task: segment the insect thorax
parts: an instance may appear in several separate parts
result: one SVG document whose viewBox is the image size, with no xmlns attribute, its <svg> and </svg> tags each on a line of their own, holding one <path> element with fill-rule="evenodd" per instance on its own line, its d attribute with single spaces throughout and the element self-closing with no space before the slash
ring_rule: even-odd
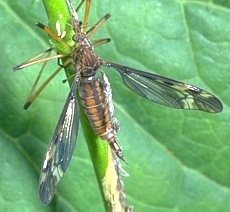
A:
<svg viewBox="0 0 230 212">
<path fill-rule="evenodd" d="M 98 57 L 93 51 L 90 47 L 79 47 L 75 49 L 73 55 L 73 62 L 76 68 L 80 71 L 82 76 L 85 77 L 87 77 L 95 75 L 99 67 L 99 62 Z"/>
</svg>

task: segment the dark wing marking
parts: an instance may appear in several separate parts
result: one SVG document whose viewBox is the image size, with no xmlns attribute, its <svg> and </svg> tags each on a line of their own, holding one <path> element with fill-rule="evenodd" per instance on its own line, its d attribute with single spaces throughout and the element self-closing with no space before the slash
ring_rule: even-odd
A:
<svg viewBox="0 0 230 212">
<path fill-rule="evenodd" d="M 39 193 L 40 199 L 43 204 L 48 204 L 52 199 L 54 195 L 57 185 L 63 176 L 69 164 L 75 147 L 79 121 L 78 106 L 76 102 L 76 95 L 75 97 L 76 89 L 76 80 L 72 86 L 66 102 L 58 122 L 54 133 L 51 139 L 48 149 L 46 153 L 41 172 L 40 176 L 39 185 Z"/>
<path fill-rule="evenodd" d="M 199 88 L 192 85 L 183 83 L 178 81 L 167 78 L 153 74 L 141 71 L 107 61 L 102 61 L 102 65 L 115 68 L 121 75 L 126 86 L 139 95 L 152 101 L 159 104 L 169 107 L 180 109 L 197 110 L 201 110 L 207 112 L 213 113 L 217 113 L 222 111 L 223 107 L 220 101 L 213 95 Z"/>
</svg>

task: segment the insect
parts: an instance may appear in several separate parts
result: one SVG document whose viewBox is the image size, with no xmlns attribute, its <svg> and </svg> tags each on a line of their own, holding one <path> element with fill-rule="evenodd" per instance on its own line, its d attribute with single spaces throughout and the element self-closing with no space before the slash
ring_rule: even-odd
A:
<svg viewBox="0 0 230 212">
<path fill-rule="evenodd" d="M 217 113 L 222 111 L 222 104 L 215 96 L 195 86 L 167 78 L 114 63 L 101 58 L 94 52 L 94 46 L 89 38 L 94 30 L 95 30 L 109 18 L 109 14 L 103 17 L 89 32 L 85 32 L 86 22 L 82 23 L 79 21 L 78 16 L 70 0 L 66 0 L 71 17 L 71 22 L 74 33 L 73 40 L 75 45 L 70 47 L 71 59 L 66 63 L 61 66 L 65 66 L 70 63 L 74 65 L 75 70 L 74 77 L 67 99 L 46 153 L 41 172 L 39 183 L 39 193 L 42 203 L 47 204 L 52 200 L 56 188 L 67 168 L 70 162 L 74 150 L 77 135 L 79 118 L 78 107 L 76 100 L 76 90 L 79 92 L 82 104 L 86 115 L 93 129 L 103 140 L 107 141 L 110 146 L 119 158 L 125 161 L 122 151 L 117 141 L 116 134 L 119 129 L 119 124 L 115 116 L 114 109 L 112 103 L 112 96 L 110 86 L 107 78 L 102 69 L 103 66 L 115 69 L 121 76 L 126 86 L 137 94 L 156 103 L 169 107 L 178 109 L 197 110 L 213 113 Z M 55 36 L 52 31 L 41 23 L 37 23 L 38 26 L 59 42 L 63 42 L 61 37 Z M 15 67 L 18 69 L 26 67 L 27 63 Z M 70 55 L 60 55 L 54 58 L 60 58 L 69 57 Z M 94 45 L 107 42 L 106 40 L 102 40 Z M 25 106 L 28 107 L 32 101 L 28 101 Z M 101 79 L 97 76 L 101 74 Z"/>
</svg>

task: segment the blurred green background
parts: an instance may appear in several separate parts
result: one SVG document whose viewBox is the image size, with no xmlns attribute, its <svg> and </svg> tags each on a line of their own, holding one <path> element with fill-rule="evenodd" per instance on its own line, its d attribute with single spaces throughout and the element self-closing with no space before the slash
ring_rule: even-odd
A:
<svg viewBox="0 0 230 212">
<path fill-rule="evenodd" d="M 112 38 L 110 43 L 96 48 L 96 52 L 103 58 L 121 64 L 196 85 L 214 94 L 223 102 L 224 110 L 219 114 L 212 114 L 196 111 L 185 111 L 168 108 L 155 104 L 136 95 L 126 88 L 115 70 L 105 69 L 111 84 L 116 113 L 122 129 L 117 135 L 129 165 L 124 164 L 123 168 L 129 173 L 131 177 L 124 177 L 125 189 L 129 205 L 134 205 L 134 211 L 168 212 L 175 211 L 229 211 L 230 205 L 230 104 L 230 3 L 222 1 L 188 1 L 146 0 L 141 2 L 136 0 L 117 1 L 93 0 L 89 22 L 90 27 L 108 12 L 113 16 L 103 25 L 94 38 Z M 38 197 L 38 180 L 44 155 L 69 91 L 68 85 L 61 82 L 65 77 L 64 72 L 58 75 L 46 88 L 27 111 L 22 108 L 40 68 L 40 64 L 17 72 L 12 72 L 12 67 L 49 48 L 48 36 L 34 25 L 36 21 L 47 23 L 46 15 L 41 1 L 28 0 L 14 1 L 1 0 L 0 5 L 0 43 L 1 49 L 0 88 L 0 198 L 0 211 L 103 211 L 103 204 L 81 128 L 77 140 L 77 146 L 69 168 L 59 186 L 52 202 L 47 207 L 41 204 Z M 45 71 L 44 79 L 58 67 L 56 61 L 51 61 Z M 79 1 L 74 1 L 76 7 Z"/>
</svg>

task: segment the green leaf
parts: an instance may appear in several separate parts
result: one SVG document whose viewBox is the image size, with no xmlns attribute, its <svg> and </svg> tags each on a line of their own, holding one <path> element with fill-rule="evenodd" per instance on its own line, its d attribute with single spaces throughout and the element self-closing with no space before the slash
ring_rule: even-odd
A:
<svg viewBox="0 0 230 212">
<path fill-rule="evenodd" d="M 112 38 L 110 43 L 96 48 L 96 52 L 103 58 L 114 62 L 196 85 L 214 94 L 223 102 L 224 110 L 219 114 L 211 114 L 198 111 L 185 111 L 168 108 L 155 104 L 136 95 L 125 87 L 119 75 L 112 69 L 105 69 L 111 83 L 116 113 L 122 129 L 117 135 L 129 165 L 124 164 L 123 168 L 131 175 L 127 178 L 123 177 L 129 206 L 133 205 L 135 211 L 229 211 L 230 205 L 230 138 L 230 99 L 229 72 L 230 56 L 229 48 L 230 36 L 230 5 L 222 1 L 169 1 L 163 0 L 139 1 L 129 0 L 116 2 L 107 0 L 102 2 L 94 0 L 92 4 L 89 26 L 91 26 L 107 13 L 113 15 L 96 34 L 94 38 Z M 68 85 L 61 82 L 65 77 L 64 73 L 59 74 L 47 87 L 27 111 L 22 109 L 28 94 L 39 70 L 39 65 L 34 66 L 14 73 L 11 68 L 49 47 L 47 35 L 33 25 L 37 20 L 45 24 L 47 20 L 43 6 L 40 1 L 24 0 L 18 2 L 5 0 L 0 3 L 1 44 L 0 123 L 0 163 L 1 167 L 0 184 L 0 208 L 7 211 L 103 211 L 103 204 L 81 128 L 78 136 L 76 149 L 69 168 L 59 186 L 54 199 L 49 206 L 44 206 L 39 202 L 37 187 L 42 160 L 68 93 Z M 56 61 L 51 61 L 45 71 L 44 79 L 58 67 Z"/>
</svg>

